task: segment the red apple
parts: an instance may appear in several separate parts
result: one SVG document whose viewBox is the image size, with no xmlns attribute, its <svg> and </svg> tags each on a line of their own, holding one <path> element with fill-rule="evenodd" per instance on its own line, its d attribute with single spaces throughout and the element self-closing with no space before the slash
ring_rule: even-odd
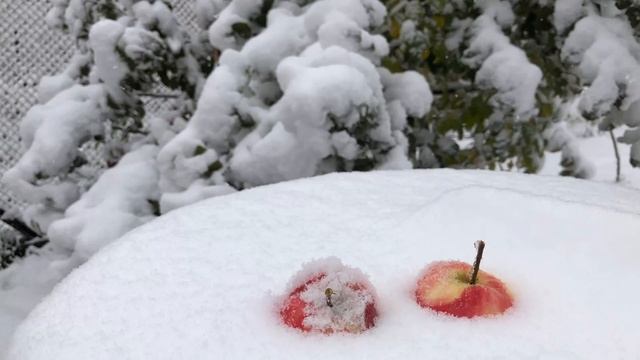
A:
<svg viewBox="0 0 640 360">
<path fill-rule="evenodd" d="M 377 313 L 375 302 L 375 294 L 371 285 L 358 270 L 345 267 L 340 263 L 336 263 L 334 259 L 330 259 L 325 269 L 313 272 L 302 281 L 298 280 L 294 283 L 295 287 L 285 299 L 280 308 L 280 315 L 283 322 L 287 325 L 305 332 L 319 332 L 327 334 L 339 332 L 359 333 L 374 326 Z M 315 268 L 323 267 L 321 261 L 311 265 Z"/>
<path fill-rule="evenodd" d="M 506 285 L 496 277 L 478 269 L 484 247 L 484 242 L 477 242 L 478 252 L 474 266 L 460 261 L 441 261 L 430 264 L 424 271 L 418 281 L 415 294 L 417 302 L 420 306 L 458 317 L 465 317 L 470 318 L 478 316 L 484 316 L 501 314 L 513 305 L 513 299 Z"/>
</svg>

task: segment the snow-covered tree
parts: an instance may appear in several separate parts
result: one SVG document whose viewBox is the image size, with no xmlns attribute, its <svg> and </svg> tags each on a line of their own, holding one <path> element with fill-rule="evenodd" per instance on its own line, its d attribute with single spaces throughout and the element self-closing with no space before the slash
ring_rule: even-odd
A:
<svg viewBox="0 0 640 360">
<path fill-rule="evenodd" d="M 155 215 L 159 194 L 155 164 L 158 142 L 148 135 L 148 126 L 144 121 L 145 109 L 142 97 L 160 84 L 180 92 L 183 107 L 176 112 L 178 117 L 188 115 L 189 105 L 199 94 L 208 65 L 197 45 L 182 31 L 173 14 L 169 3 L 164 1 L 58 0 L 47 16 L 48 24 L 70 33 L 76 40 L 77 51 L 64 71 L 57 75 L 43 78 L 39 85 L 39 104 L 30 109 L 22 121 L 20 133 L 25 152 L 16 165 L 5 174 L 4 180 L 17 195 L 31 204 L 24 213 L 30 224 L 44 233 L 55 243 L 78 252 L 84 258 L 108 241 Z M 91 139 L 102 144 L 100 159 L 109 169 L 103 172 L 87 165 L 85 146 Z"/>
<path fill-rule="evenodd" d="M 575 71 L 584 87 L 579 96 L 579 110 L 586 118 L 599 121 L 600 129 L 610 132 L 614 127 L 626 125 L 628 129 L 620 141 L 631 145 L 630 163 L 635 167 L 640 165 L 640 44 L 637 39 L 640 32 L 640 4 L 633 1 L 590 1 L 562 0 L 555 3 L 555 24 L 559 31 L 564 31 L 568 33 L 562 48 L 562 57 L 568 63 L 574 66 Z"/>
<path fill-rule="evenodd" d="M 541 166 L 545 149 L 562 152 L 563 175 L 590 177 L 594 171 L 575 146 L 575 127 L 566 119 L 592 119 L 605 131 L 624 124 L 629 129 L 619 141 L 632 144 L 631 163 L 640 165 L 640 123 L 636 114 L 640 107 L 638 24 L 640 5 L 627 1 L 565 0 L 455 0 L 197 0 L 194 4 L 201 33 L 188 34 L 176 19 L 169 0 L 55 0 L 46 22 L 74 37 L 77 51 L 61 73 L 41 79 L 37 105 L 28 112 L 20 125 L 25 154 L 2 178 L 17 195 L 31 205 L 22 213 L 26 221 L 57 245 L 83 259 L 125 232 L 161 214 L 193 202 L 255 186 L 338 171 L 440 167 L 512 169 L 534 172 Z M 171 111 L 149 113 L 148 97 L 158 95 L 158 89 L 170 93 Z M 432 84 L 435 97 L 425 79 Z"/>
<path fill-rule="evenodd" d="M 543 81 L 543 65 L 529 54 L 520 40 L 529 29 L 536 29 L 528 20 L 528 15 L 517 1 L 433 1 L 427 0 L 401 1 L 389 0 L 388 35 L 391 39 L 391 56 L 384 59 L 384 64 L 392 71 L 400 71 L 406 68 L 417 69 L 429 79 L 435 93 L 434 110 L 424 119 L 412 119 L 410 139 L 414 164 L 418 167 L 464 167 L 500 169 L 519 168 L 533 173 L 540 167 L 544 148 L 543 132 L 551 114 L 549 107 L 553 98 L 545 97 L 547 88 Z M 527 34 L 527 41 L 536 40 L 534 35 Z M 526 9 L 534 14 L 537 8 Z"/>
<path fill-rule="evenodd" d="M 57 0 L 47 21 L 75 37 L 78 51 L 62 74 L 42 79 L 39 89 L 39 104 L 31 109 L 20 124 L 25 154 L 3 179 L 16 194 L 31 204 L 23 216 L 49 238 L 53 247 L 69 251 L 80 262 L 125 232 L 165 212 L 195 201 L 259 185 L 336 171 L 409 168 L 407 119 L 424 117 L 431 105 L 431 92 L 424 78 L 416 72 L 391 73 L 380 65 L 389 50 L 388 42 L 378 32 L 385 22 L 386 8 L 377 0 L 260 1 L 250 0 L 201 0 L 196 2 L 198 21 L 209 36 L 187 35 L 178 23 L 168 1 L 98 0 Z M 172 113 L 150 114 L 143 101 L 160 86 L 176 96 Z M 97 169 L 87 164 L 85 150 L 93 142 L 101 143 L 99 156 L 106 169 Z"/>
<path fill-rule="evenodd" d="M 305 5 L 295 1 L 272 2 L 263 31 L 245 42 L 244 36 L 238 36 L 238 29 L 244 28 L 247 36 L 258 30 L 267 2 L 233 0 L 224 8 L 209 30 L 210 40 L 214 47 L 224 50 L 217 67 L 207 81 L 195 113 L 184 130 L 162 148 L 158 158 L 161 173 L 162 211 L 166 211 L 200 196 L 194 194 L 217 194 L 259 185 L 336 171 L 367 170 L 378 168 L 409 168 L 405 130 L 408 116 L 423 117 L 429 109 L 432 95 L 424 79 L 415 72 L 392 74 L 377 65 L 388 52 L 387 40 L 374 32 L 384 22 L 385 8 L 377 1 L 324 0 Z"/>
<path fill-rule="evenodd" d="M 603 130 L 621 124 L 636 128 L 638 117 L 633 115 L 638 53 L 635 35 L 640 17 L 640 4 L 630 1 L 548 0 L 484 0 L 480 1 L 386 0 L 390 13 L 386 32 L 391 41 L 391 55 L 383 60 L 386 67 L 393 71 L 416 69 L 428 78 L 435 95 L 432 112 L 425 119 L 412 119 L 410 141 L 414 164 L 419 167 L 459 167 L 520 168 L 533 173 L 540 167 L 544 149 L 563 151 L 564 175 L 588 177 L 592 174 L 587 159 L 582 158 L 577 150 L 571 128 L 562 124 L 566 120 L 577 116 L 597 120 Z M 638 133 L 630 129 L 621 140 L 628 143 L 638 144 Z M 632 145 L 632 164 L 636 159 L 640 145 Z"/>
</svg>

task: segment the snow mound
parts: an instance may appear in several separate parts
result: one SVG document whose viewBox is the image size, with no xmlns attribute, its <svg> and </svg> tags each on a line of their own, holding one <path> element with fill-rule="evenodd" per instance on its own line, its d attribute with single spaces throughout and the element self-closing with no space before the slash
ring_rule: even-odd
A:
<svg viewBox="0 0 640 360">
<path fill-rule="evenodd" d="M 129 233 L 67 277 L 31 314 L 16 333 L 8 353 L 9 359 L 325 359 L 494 359 L 498 358 L 631 359 L 640 354 L 640 336 L 637 277 L 640 267 L 636 254 L 640 253 L 640 193 L 635 190 L 573 179 L 475 171 L 430 170 L 418 171 L 336 174 L 262 187 L 208 200 L 174 211 Z M 346 266 L 361 269 L 376 289 L 378 315 L 375 327 L 360 334 L 305 334 L 282 325 L 276 304 L 290 287 L 288 283 L 304 263 L 329 256 L 337 256 Z M 428 262 L 457 258 L 471 263 L 475 252 L 472 243 L 480 238 L 487 242 L 482 268 L 503 280 L 515 295 L 515 305 L 505 315 L 493 318 L 461 319 L 439 315 L 417 306 L 412 295 L 417 277 Z"/>
</svg>

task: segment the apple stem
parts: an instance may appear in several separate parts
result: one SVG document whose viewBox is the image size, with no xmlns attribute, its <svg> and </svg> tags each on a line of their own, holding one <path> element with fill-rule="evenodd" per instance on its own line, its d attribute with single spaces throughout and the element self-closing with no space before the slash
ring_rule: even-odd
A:
<svg viewBox="0 0 640 360">
<path fill-rule="evenodd" d="M 473 270 L 471 275 L 470 284 L 473 285 L 477 282 L 477 277 L 479 270 L 480 264 L 482 257 L 485 245 L 484 241 L 480 240 L 475 243 L 475 246 L 477 250 L 476 258 L 473 266 Z"/>
<path fill-rule="evenodd" d="M 331 297 L 334 293 L 334 292 L 331 288 L 327 288 L 325 291 L 326 301 L 327 306 L 332 307 L 333 307 L 332 299 Z"/>
</svg>

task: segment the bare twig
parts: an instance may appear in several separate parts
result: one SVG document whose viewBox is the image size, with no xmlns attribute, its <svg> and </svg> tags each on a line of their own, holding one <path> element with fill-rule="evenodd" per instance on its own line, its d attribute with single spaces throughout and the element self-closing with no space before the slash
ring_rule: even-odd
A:
<svg viewBox="0 0 640 360">
<path fill-rule="evenodd" d="M 332 295 L 336 293 L 330 288 L 327 288 L 325 291 L 326 302 L 327 306 L 332 307 L 333 307 L 332 296 Z"/>
<path fill-rule="evenodd" d="M 172 94 L 164 94 L 146 93 L 140 93 L 139 96 L 144 97 L 164 98 L 178 98 L 179 96 L 180 95 Z"/>
<path fill-rule="evenodd" d="M 614 129 L 610 129 L 609 132 L 613 144 L 616 161 L 616 182 L 620 182 L 621 164 L 618 146 L 617 147 L 617 142 L 614 135 L 613 130 Z"/>
<path fill-rule="evenodd" d="M 20 233 L 24 236 L 25 240 L 29 240 L 41 236 L 33 230 L 23 222 L 20 219 L 14 218 L 7 219 L 2 217 L 5 213 L 5 209 L 0 209 L 0 220 L 14 229 Z"/>
</svg>

